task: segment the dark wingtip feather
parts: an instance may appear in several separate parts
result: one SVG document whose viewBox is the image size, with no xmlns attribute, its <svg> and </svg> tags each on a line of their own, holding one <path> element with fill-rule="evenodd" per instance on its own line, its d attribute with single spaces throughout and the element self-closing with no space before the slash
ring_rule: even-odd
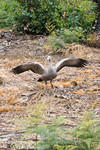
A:
<svg viewBox="0 0 100 150">
<path fill-rule="evenodd" d="M 88 63 L 88 61 L 84 59 L 80 59 L 79 67 L 83 67 L 87 65 Z"/>
<path fill-rule="evenodd" d="M 22 72 L 20 69 L 20 66 L 13 68 L 12 71 L 14 74 L 18 74 Z"/>
</svg>

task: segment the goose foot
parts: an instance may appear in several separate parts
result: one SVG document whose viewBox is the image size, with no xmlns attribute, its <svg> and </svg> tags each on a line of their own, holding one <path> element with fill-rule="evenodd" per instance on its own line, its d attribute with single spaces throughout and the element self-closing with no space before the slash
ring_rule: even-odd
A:
<svg viewBox="0 0 100 150">
<path fill-rule="evenodd" d="M 54 89 L 54 87 L 52 83 L 51 85 L 51 89 Z"/>
</svg>

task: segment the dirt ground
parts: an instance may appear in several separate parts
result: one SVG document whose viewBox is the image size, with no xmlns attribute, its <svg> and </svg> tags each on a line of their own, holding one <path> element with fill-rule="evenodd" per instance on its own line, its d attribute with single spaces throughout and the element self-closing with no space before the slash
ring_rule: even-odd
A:
<svg viewBox="0 0 100 150">
<path fill-rule="evenodd" d="M 47 109 L 46 113 L 51 117 L 67 116 L 65 117 L 70 120 L 67 124 L 67 126 L 75 127 L 79 122 L 86 112 L 90 112 L 91 111 L 95 113 L 96 118 L 100 118 L 100 49 L 92 48 L 84 46 L 75 45 L 70 51 L 70 49 L 60 53 L 55 54 L 48 50 L 46 51 L 44 47 L 47 37 L 43 36 L 21 35 L 12 35 L 7 33 L 2 35 L 1 34 L 0 47 L 0 147 L 9 148 L 18 141 L 21 148 L 23 143 L 19 137 L 21 133 L 16 126 L 15 120 L 28 115 L 30 109 L 34 109 L 34 104 L 42 104 L 46 105 Z M 72 68 L 66 67 L 59 71 L 56 79 L 54 79 L 54 89 L 50 89 L 50 84 L 48 84 L 49 90 L 47 91 L 45 87 L 44 83 L 36 82 L 40 76 L 31 72 L 32 71 L 25 72 L 19 75 L 14 75 L 11 71 L 12 68 L 20 64 L 28 62 L 34 62 L 34 61 L 42 63 L 46 68 L 48 64 L 47 59 L 47 55 L 51 55 L 53 66 L 59 61 L 64 58 L 73 56 L 82 58 L 86 59 L 90 62 L 86 67 L 82 68 Z"/>
</svg>

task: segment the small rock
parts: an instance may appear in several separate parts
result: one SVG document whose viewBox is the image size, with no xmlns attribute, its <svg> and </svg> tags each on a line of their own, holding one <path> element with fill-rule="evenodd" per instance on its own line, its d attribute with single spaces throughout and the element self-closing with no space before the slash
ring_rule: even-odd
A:
<svg viewBox="0 0 100 150">
<path fill-rule="evenodd" d="M 59 87 L 59 91 L 60 89 L 62 91 L 64 88 L 63 84 L 62 86 L 61 84 Z"/>
</svg>

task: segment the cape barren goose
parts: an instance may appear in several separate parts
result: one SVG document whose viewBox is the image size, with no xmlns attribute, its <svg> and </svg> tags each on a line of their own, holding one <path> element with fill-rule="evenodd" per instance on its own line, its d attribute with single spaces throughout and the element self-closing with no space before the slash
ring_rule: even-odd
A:
<svg viewBox="0 0 100 150">
<path fill-rule="evenodd" d="M 71 67 L 83 67 L 88 63 L 87 60 L 86 60 L 79 58 L 69 58 L 63 59 L 60 61 L 54 66 L 52 66 L 51 59 L 50 55 L 49 57 L 48 55 L 47 59 L 49 63 L 48 66 L 48 68 L 44 68 L 41 64 L 37 62 L 27 63 L 20 65 L 12 69 L 12 72 L 15 74 L 19 74 L 23 72 L 31 70 L 33 72 L 41 75 L 41 76 L 38 81 L 40 81 L 38 82 L 44 81 L 46 86 L 47 86 L 47 81 L 50 81 L 51 85 L 51 88 L 53 88 L 52 80 L 55 78 L 56 78 L 57 74 L 57 72 L 61 70 L 62 68 L 66 66 Z"/>
</svg>

